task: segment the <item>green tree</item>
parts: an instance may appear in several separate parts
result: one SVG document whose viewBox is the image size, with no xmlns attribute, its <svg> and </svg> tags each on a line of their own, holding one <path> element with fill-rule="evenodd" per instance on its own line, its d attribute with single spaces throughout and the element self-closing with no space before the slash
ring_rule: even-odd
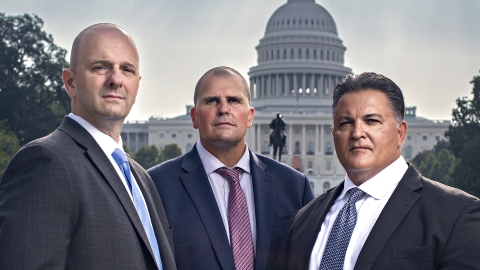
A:
<svg viewBox="0 0 480 270">
<path fill-rule="evenodd" d="M 138 149 L 134 156 L 135 161 L 136 161 L 146 169 L 150 168 L 159 163 L 159 157 L 160 157 L 158 148 L 154 145 L 150 145 L 152 146 L 143 146 Z"/>
<path fill-rule="evenodd" d="M 471 82 L 474 85 L 472 90 L 473 98 L 469 99 L 465 97 L 457 99 L 457 108 L 453 109 L 452 117 L 452 123 L 446 133 L 446 137 L 449 139 L 453 153 L 459 160 L 452 174 L 452 182 L 454 186 L 472 194 L 476 196 L 480 196 L 480 174 L 478 168 L 480 161 L 480 76 L 475 76 Z"/>
<path fill-rule="evenodd" d="M 65 58 L 66 50 L 54 44 L 53 36 L 43 30 L 43 21 L 36 15 L 25 14 L 18 16 L 10 16 L 0 13 L 0 121 L 4 121 L 4 127 L 13 132 L 22 144 L 43 136 L 53 131 L 60 123 L 64 115 L 70 111 L 70 99 L 64 90 L 61 75 L 63 69 L 69 65 Z"/>
<path fill-rule="evenodd" d="M 11 159 L 19 149 L 20 148 L 19 143 L 19 141 L 13 133 L 4 130 L 0 122 L 0 179 L 1 179 L 6 168 L 8 164 Z"/>
<path fill-rule="evenodd" d="M 182 155 L 181 149 L 177 146 L 179 145 L 172 143 L 174 144 L 169 144 L 165 146 L 163 150 L 161 152 L 159 161 L 162 162 L 169 160 Z"/>
</svg>

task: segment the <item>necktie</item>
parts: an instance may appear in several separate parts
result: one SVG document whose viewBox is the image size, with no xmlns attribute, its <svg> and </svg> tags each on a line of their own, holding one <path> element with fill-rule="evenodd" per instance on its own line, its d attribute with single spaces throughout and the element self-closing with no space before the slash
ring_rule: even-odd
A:
<svg viewBox="0 0 480 270">
<path fill-rule="evenodd" d="M 145 231 L 154 255 L 155 259 L 160 270 L 163 269 L 159 251 L 158 244 L 152 225 L 149 218 L 148 211 L 147 207 L 142 199 L 140 190 L 139 190 L 138 186 L 133 183 L 134 179 L 132 179 L 131 174 L 130 168 L 127 157 L 121 149 L 116 148 L 112 154 L 113 158 L 118 165 L 124 176 L 132 195 L 134 205 L 141 221 Z"/>
<path fill-rule="evenodd" d="M 230 183 L 230 189 L 228 201 L 228 212 L 229 220 L 230 238 L 234 260 L 236 270 L 254 270 L 254 252 L 253 241 L 247 205 L 244 193 L 239 182 L 239 175 L 242 169 L 237 167 L 233 169 L 222 167 L 214 171 L 226 178 Z"/>
<path fill-rule="evenodd" d="M 319 270 L 342 270 L 344 265 L 345 255 L 352 234 L 357 220 L 357 213 L 355 203 L 365 196 L 365 192 L 355 187 L 348 191 L 349 197 L 348 201 L 341 209 L 336 218 L 329 236 L 327 242 L 320 266 Z"/>
</svg>

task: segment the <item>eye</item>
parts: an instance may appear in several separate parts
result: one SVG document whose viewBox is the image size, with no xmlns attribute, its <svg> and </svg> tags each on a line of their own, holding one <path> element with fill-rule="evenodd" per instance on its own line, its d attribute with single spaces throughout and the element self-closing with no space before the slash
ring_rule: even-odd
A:
<svg viewBox="0 0 480 270">
<path fill-rule="evenodd" d="M 132 69 L 134 68 L 124 67 L 123 70 L 123 72 L 128 73 L 126 74 L 136 75 L 136 70 Z"/>
<path fill-rule="evenodd" d="M 377 119 L 367 119 L 367 121 L 366 119 L 367 123 L 372 124 L 376 124 L 381 122 Z"/>
<path fill-rule="evenodd" d="M 215 104 L 219 102 L 218 98 L 214 97 L 210 98 L 209 97 L 206 101 L 206 104 Z"/>
<path fill-rule="evenodd" d="M 352 121 L 342 121 L 339 123 L 339 127 L 342 127 L 347 126 L 347 125 L 352 123 Z"/>
<path fill-rule="evenodd" d="M 232 97 L 228 99 L 228 102 L 231 103 L 240 103 L 240 100 L 237 98 Z"/>
<path fill-rule="evenodd" d="M 95 65 L 94 67 L 93 65 L 92 71 L 99 74 L 105 74 L 108 70 L 108 68 L 104 65 Z"/>
</svg>

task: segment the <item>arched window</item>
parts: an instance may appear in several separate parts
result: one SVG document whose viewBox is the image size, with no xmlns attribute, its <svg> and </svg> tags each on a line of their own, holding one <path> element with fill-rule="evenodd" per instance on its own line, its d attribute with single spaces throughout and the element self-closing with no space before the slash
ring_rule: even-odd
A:
<svg viewBox="0 0 480 270">
<path fill-rule="evenodd" d="M 410 159 L 408 158 L 412 158 L 412 146 L 408 145 L 407 147 L 406 145 L 404 152 L 405 158 Z"/>
<path fill-rule="evenodd" d="M 302 59 L 302 49 L 298 49 L 298 59 Z"/>
<path fill-rule="evenodd" d="M 277 49 L 277 60 L 280 60 L 280 51 L 281 50 Z"/>
<path fill-rule="evenodd" d="M 291 57 L 289 58 L 294 59 L 294 49 L 291 49 Z"/>
<path fill-rule="evenodd" d="M 313 51 L 313 59 L 316 60 L 317 58 L 317 51 L 315 48 Z"/>
<path fill-rule="evenodd" d="M 309 59 L 309 49 L 306 49 L 306 59 Z"/>
<path fill-rule="evenodd" d="M 284 54 L 283 59 L 287 59 L 287 49 L 284 49 Z"/>
<path fill-rule="evenodd" d="M 331 155 L 333 154 L 333 150 L 332 143 L 331 141 L 327 141 L 326 143 L 325 152 L 326 155 Z"/>
<path fill-rule="evenodd" d="M 330 183 L 328 182 L 324 182 L 323 187 L 323 193 L 327 192 L 330 188 Z"/>
</svg>

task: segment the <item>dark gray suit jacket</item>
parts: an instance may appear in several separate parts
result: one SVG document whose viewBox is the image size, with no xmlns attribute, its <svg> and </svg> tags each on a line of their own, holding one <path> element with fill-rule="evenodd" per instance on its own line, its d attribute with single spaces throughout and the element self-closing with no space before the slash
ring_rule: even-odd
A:
<svg viewBox="0 0 480 270">
<path fill-rule="evenodd" d="M 221 216 L 208 178 L 195 146 L 192 150 L 183 156 L 156 166 L 148 170 L 162 198 L 169 222 L 174 228 L 175 259 L 178 269 L 184 270 L 188 269 L 197 270 L 235 269 L 232 252 Z M 255 264 L 255 270 L 274 269 L 277 256 L 288 222 L 296 211 L 313 199 L 313 194 L 308 180 L 305 175 L 285 165 L 268 158 L 250 153 L 250 168 L 252 176 L 257 230 Z"/>
<path fill-rule="evenodd" d="M 146 234 L 132 202 L 120 178 L 109 160 L 92 136 L 81 126 L 69 117 L 65 117 L 60 127 L 50 135 L 27 144 L 12 159 L 0 183 L 0 269 L 157 269 Z M 176 269 L 173 255 L 172 230 L 167 221 L 162 203 L 153 183 L 144 169 L 130 158 L 130 166 L 145 199 L 159 246 L 164 269 Z"/>
<path fill-rule="evenodd" d="M 378 270 L 410 270 L 449 269 L 453 270 L 480 269 L 480 199 L 463 192 L 423 177 L 410 165 L 381 213 L 361 250 L 354 269 L 359 270 L 373 269 Z M 329 210 L 343 189 L 343 183 L 338 186 L 319 196 L 296 214 L 289 225 L 288 232 L 283 242 L 279 257 L 277 269 L 308 269 L 311 252 L 322 224 Z"/>
</svg>

